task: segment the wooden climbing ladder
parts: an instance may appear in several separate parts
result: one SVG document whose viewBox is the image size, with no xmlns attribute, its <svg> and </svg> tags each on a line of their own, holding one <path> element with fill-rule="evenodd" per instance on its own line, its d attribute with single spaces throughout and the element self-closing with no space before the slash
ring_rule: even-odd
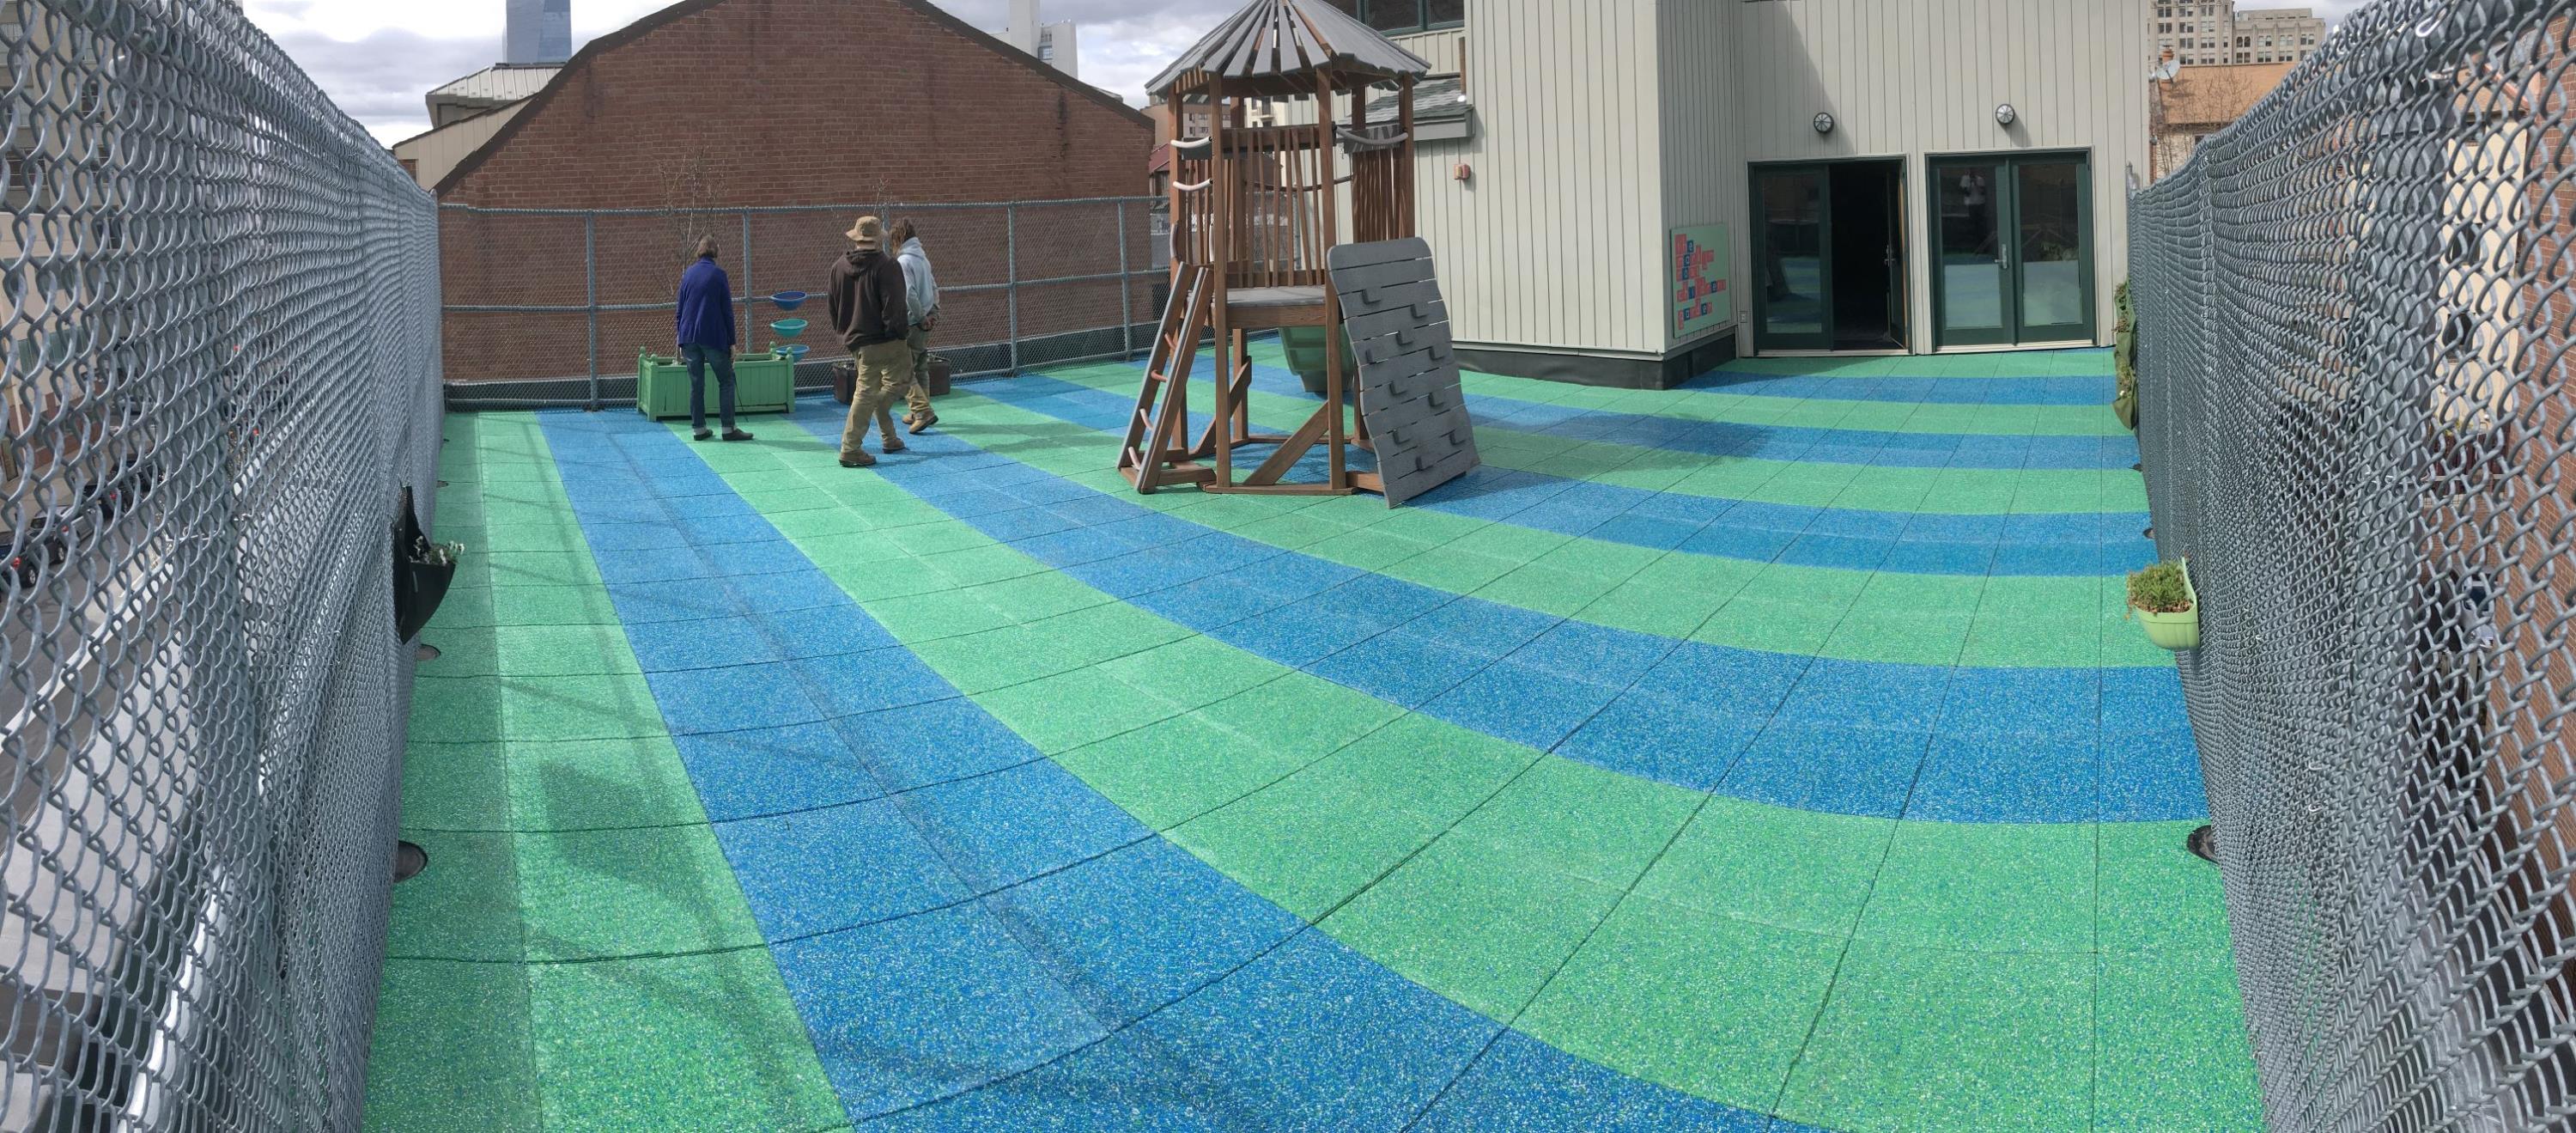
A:
<svg viewBox="0 0 2576 1133">
<path fill-rule="evenodd" d="M 1215 479 L 1215 470 L 1195 462 L 1196 453 L 1178 445 L 1186 429 L 1188 379 L 1212 313 L 1212 269 L 1205 265 L 1183 264 L 1178 268 L 1121 447 L 1117 469 L 1142 493 L 1150 494 L 1163 485 L 1177 483 L 1207 484 Z"/>
</svg>

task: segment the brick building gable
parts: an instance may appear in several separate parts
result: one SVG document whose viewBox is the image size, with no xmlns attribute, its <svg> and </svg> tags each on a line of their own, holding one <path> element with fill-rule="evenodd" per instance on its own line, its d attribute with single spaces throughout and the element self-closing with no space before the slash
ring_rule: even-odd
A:
<svg viewBox="0 0 2576 1133">
<path fill-rule="evenodd" d="M 1080 83 L 921 0 L 688 0 L 587 45 L 512 124 L 454 170 L 437 189 L 442 201 L 493 207 L 635 208 L 677 204 L 746 205 L 838 204 L 877 198 L 916 202 L 1064 198 L 1133 194 L 1152 138 L 1149 120 L 1106 93 Z M 673 165 L 700 162 L 718 173 L 710 200 L 671 201 Z"/>
</svg>

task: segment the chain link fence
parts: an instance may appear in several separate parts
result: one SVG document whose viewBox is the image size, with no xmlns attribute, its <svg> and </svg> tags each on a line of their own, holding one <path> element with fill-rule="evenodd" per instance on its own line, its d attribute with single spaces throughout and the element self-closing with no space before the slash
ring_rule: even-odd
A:
<svg viewBox="0 0 2576 1133">
<path fill-rule="evenodd" d="M 440 422 L 436 213 L 432 201 L 267 38 L 223 0 L 8 0 L 0 3 L 0 47 L 9 59 L 0 236 L 0 407 L 7 431 L 0 460 L 0 878 L 0 1130 L 274 1130 L 355 1128 L 382 954 L 411 655 L 392 630 L 390 525 L 404 487 L 432 500 Z"/>
<path fill-rule="evenodd" d="M 743 351 L 796 341 L 812 348 L 797 376 L 803 388 L 828 388 L 830 364 L 849 355 L 830 330 L 822 302 L 831 267 L 851 246 L 844 234 L 861 214 L 914 221 L 941 288 L 943 319 L 932 344 L 959 376 L 1016 372 L 1024 367 L 1130 356 L 1150 343 L 1169 269 L 1154 266 L 1159 200 L 1140 197 L 980 204 L 850 205 L 714 209 L 552 210 L 442 205 L 449 404 L 463 409 L 634 403 L 638 353 L 671 354 L 676 287 L 699 236 L 715 236 L 736 294 Z M 781 312 L 767 297 L 791 290 L 816 297 L 794 313 Z M 783 339 L 769 325 L 792 316 L 812 324 L 799 339 Z"/>
<path fill-rule="evenodd" d="M 2358 14 L 2249 115 L 2131 203 L 2142 443 L 2160 551 L 2187 560 L 2202 603 L 2203 645 L 2180 660 L 2205 767 L 2241 982 L 2269 1119 L 2280 1130 L 2565 1130 L 2576 1113 L 2576 924 L 2576 759 L 2568 746 L 2576 695 L 2576 391 L 2568 386 L 2576 323 L 2576 165 L 2569 150 L 2576 84 L 2569 0 L 2385 0 Z"/>
</svg>

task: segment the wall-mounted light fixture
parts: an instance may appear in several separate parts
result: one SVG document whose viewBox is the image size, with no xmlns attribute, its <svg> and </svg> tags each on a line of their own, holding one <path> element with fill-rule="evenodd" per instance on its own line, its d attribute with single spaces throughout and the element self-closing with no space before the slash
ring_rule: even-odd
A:
<svg viewBox="0 0 2576 1133">
<path fill-rule="evenodd" d="M 1819 135 L 1830 135 L 1836 127 L 1836 120 L 1831 113 L 1821 112 L 1816 114 L 1812 122 L 1813 127 Z"/>
<path fill-rule="evenodd" d="M 2000 126 L 2009 127 L 2017 121 L 2018 113 L 2015 107 L 2009 103 L 2004 103 L 1997 106 L 1994 113 L 1995 119 Z"/>
</svg>

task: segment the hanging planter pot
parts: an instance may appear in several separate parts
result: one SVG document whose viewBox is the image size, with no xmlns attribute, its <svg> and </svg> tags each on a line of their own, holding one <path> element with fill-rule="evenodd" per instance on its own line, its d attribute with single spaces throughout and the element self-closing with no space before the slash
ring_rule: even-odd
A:
<svg viewBox="0 0 2576 1133">
<path fill-rule="evenodd" d="M 412 491 L 407 486 L 402 493 L 399 514 L 393 528 L 393 578 L 395 625 L 399 641 L 412 641 L 431 619 L 452 584 L 463 549 L 461 544 L 431 542 L 418 525 Z"/>
<path fill-rule="evenodd" d="M 2161 562 L 2131 573 L 2127 579 L 2130 616 L 2144 627 L 2148 640 L 2161 648 L 2178 651 L 2197 648 L 2200 643 L 2200 609 L 2185 559 Z"/>
</svg>

